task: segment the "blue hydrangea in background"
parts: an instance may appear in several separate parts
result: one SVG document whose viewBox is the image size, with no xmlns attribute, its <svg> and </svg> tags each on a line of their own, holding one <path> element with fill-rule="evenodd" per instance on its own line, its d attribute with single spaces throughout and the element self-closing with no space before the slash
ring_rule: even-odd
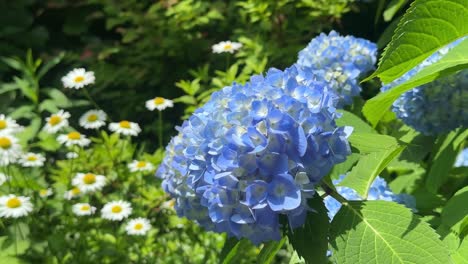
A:
<svg viewBox="0 0 468 264">
<path fill-rule="evenodd" d="M 367 40 L 350 36 L 340 36 L 336 31 L 332 31 L 327 35 L 322 33 L 311 41 L 306 48 L 300 51 L 297 63 L 315 74 L 319 80 L 326 82 L 340 95 L 339 107 L 352 104 L 354 97 L 360 94 L 361 88 L 359 85 L 359 77 L 369 71 L 373 70 L 377 57 L 377 45 Z"/>
<path fill-rule="evenodd" d="M 406 194 L 395 194 L 391 191 L 387 185 L 386 181 L 382 177 L 377 176 L 371 186 L 369 190 L 368 196 L 366 200 L 378 200 L 391 201 L 406 205 L 406 206 L 416 212 L 416 203 L 414 197 Z M 341 207 L 341 203 L 332 197 L 327 195 L 324 200 L 325 205 L 328 211 L 328 214 L 330 221 L 332 220 Z M 336 186 L 336 189 L 339 194 L 348 200 L 355 201 L 363 200 L 355 190 L 351 188 L 342 186 Z M 333 181 L 333 185 L 338 185 L 345 177 L 345 175 L 341 175 L 339 179 Z"/>
<path fill-rule="evenodd" d="M 265 76 L 253 76 L 246 85 L 234 84 L 214 93 L 209 101 L 180 126 L 178 136 L 174 137 L 167 147 L 166 155 L 156 174 L 163 179 L 163 189 L 176 199 L 175 209 L 179 215 L 194 220 L 207 229 L 219 232 L 225 232 L 230 236 L 249 239 L 256 244 L 269 240 L 280 240 L 279 215 L 286 215 L 291 229 L 304 224 L 306 215 L 309 210 L 306 201 L 315 194 L 314 187 L 330 171 L 334 164 L 343 162 L 350 153 L 350 149 L 347 139 L 350 131 L 343 127 L 337 127 L 335 120 L 339 115 L 334 111 L 338 100 L 338 95 L 324 83 L 316 79 L 310 71 L 305 71 L 300 67 L 295 65 L 283 71 L 271 68 Z"/>
<path fill-rule="evenodd" d="M 456 161 L 454 166 L 457 167 L 468 167 L 468 148 L 463 149 L 458 155 L 456 159 Z"/>
<path fill-rule="evenodd" d="M 464 70 L 453 75 L 439 79 L 424 85 L 415 88 L 405 93 L 394 102 L 392 109 L 403 122 L 420 132 L 427 135 L 434 135 L 447 132 L 461 126 L 468 127 L 468 70 Z M 436 52 L 423 62 L 395 81 L 382 87 L 382 91 L 386 91 L 409 79 L 424 68 L 441 59 L 449 50 L 462 41 L 459 40 Z"/>
</svg>

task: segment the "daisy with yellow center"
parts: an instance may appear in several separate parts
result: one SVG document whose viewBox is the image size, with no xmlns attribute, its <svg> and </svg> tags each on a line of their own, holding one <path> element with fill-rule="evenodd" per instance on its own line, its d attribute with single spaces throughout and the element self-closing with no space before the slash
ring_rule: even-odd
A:
<svg viewBox="0 0 468 264">
<path fill-rule="evenodd" d="M 212 52 L 215 53 L 223 53 L 227 52 L 229 53 L 233 53 L 238 50 L 242 47 L 242 44 L 237 42 L 226 41 L 222 41 L 212 46 Z"/>
<path fill-rule="evenodd" d="M 43 155 L 30 152 L 29 152 L 25 154 L 24 154 L 20 157 L 19 162 L 23 167 L 41 167 L 43 166 L 46 159 L 45 158 Z"/>
<path fill-rule="evenodd" d="M 28 215 L 33 210 L 33 206 L 31 202 L 29 197 L 17 196 L 13 194 L 2 196 L 0 198 L 0 218 L 17 218 Z"/>
<path fill-rule="evenodd" d="M 39 195 L 41 198 L 45 198 L 51 196 L 53 194 L 53 190 L 50 188 L 46 188 L 48 189 L 43 189 L 39 190 Z"/>
<path fill-rule="evenodd" d="M 67 134 L 63 134 L 58 136 L 57 140 L 62 144 L 64 144 L 68 147 L 72 146 L 77 145 L 81 147 L 85 147 L 89 145 L 91 142 L 86 136 L 78 132 L 74 131 Z"/>
<path fill-rule="evenodd" d="M 154 97 L 156 98 L 146 101 L 146 108 L 151 111 L 155 110 L 156 109 L 160 111 L 161 111 L 169 107 L 172 108 L 173 106 L 173 101 L 171 100 L 160 97 Z"/>
<path fill-rule="evenodd" d="M 78 68 L 71 71 L 61 79 L 64 87 L 67 88 L 73 88 L 78 90 L 86 86 L 95 82 L 95 79 L 94 72 L 90 71 L 87 71 L 83 68 Z"/>
<path fill-rule="evenodd" d="M 96 207 L 92 206 L 88 203 L 78 203 L 74 205 L 73 204 L 72 210 L 75 215 L 80 216 L 87 216 L 92 215 L 95 213 L 96 209 Z"/>
<path fill-rule="evenodd" d="M 97 129 L 105 125 L 105 121 L 107 117 L 107 116 L 104 111 L 100 110 L 89 110 L 84 114 L 80 117 L 79 122 L 80 126 L 84 127 L 86 129 Z"/>
<path fill-rule="evenodd" d="M 78 188 L 81 192 L 85 193 L 98 191 L 102 189 L 105 185 L 106 183 L 106 177 L 102 175 L 98 175 L 91 173 L 77 173 L 75 177 L 72 180 L 72 185 Z"/>
<path fill-rule="evenodd" d="M 0 135 L 11 135 L 19 132 L 23 130 L 24 128 L 16 123 L 16 121 L 8 117 L 7 117 L 3 114 L 1 114 L 0 117 Z"/>
<path fill-rule="evenodd" d="M 130 171 L 131 172 L 149 172 L 154 171 L 155 168 L 153 164 L 149 162 L 133 160 L 129 165 L 128 163 L 128 167 Z"/>
<path fill-rule="evenodd" d="M 151 225 L 149 220 L 145 218 L 137 218 L 129 221 L 125 227 L 125 229 L 128 235 L 144 235 L 151 229 Z"/>
<path fill-rule="evenodd" d="M 65 191 L 64 197 L 66 200 L 70 200 L 74 198 L 76 198 L 80 196 L 82 194 L 80 189 L 77 187 L 73 187 L 72 189 L 67 191 L 66 193 Z"/>
<path fill-rule="evenodd" d="M 101 210 L 101 212 L 102 218 L 107 219 L 113 221 L 120 221 L 127 217 L 131 214 L 132 210 L 131 204 L 130 203 L 125 201 L 120 200 L 118 201 L 113 201 L 106 204 L 104 206 Z"/>
<path fill-rule="evenodd" d="M 63 128 L 67 127 L 69 124 L 68 118 L 69 119 L 71 115 L 67 112 L 63 110 L 58 110 L 60 111 L 56 113 L 47 118 L 46 119 L 46 125 L 44 126 L 44 130 L 49 133 L 53 133 L 52 134 L 56 133 Z"/>
<path fill-rule="evenodd" d="M 8 135 L 0 135 L 0 166 L 6 166 L 17 161 L 17 160 L 21 155 L 21 147 L 18 143 L 18 141 L 15 137 Z"/>
<path fill-rule="evenodd" d="M 110 123 L 109 126 L 109 130 L 116 133 L 127 136 L 137 136 L 141 131 L 141 130 L 140 126 L 136 123 L 125 120 L 115 123 Z"/>
</svg>

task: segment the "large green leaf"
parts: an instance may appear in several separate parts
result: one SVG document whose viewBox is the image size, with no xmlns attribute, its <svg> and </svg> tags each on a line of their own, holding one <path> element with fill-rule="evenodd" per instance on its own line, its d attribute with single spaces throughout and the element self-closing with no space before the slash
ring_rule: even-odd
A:
<svg viewBox="0 0 468 264">
<path fill-rule="evenodd" d="M 327 263 L 327 258 L 326 254 L 328 247 L 328 230 L 330 225 L 326 209 L 322 199 L 318 196 L 313 197 L 315 198 L 309 200 L 309 206 L 315 210 L 315 212 L 308 212 L 306 223 L 301 227 L 288 231 L 288 237 L 290 242 L 300 257 L 304 259 L 306 263 L 311 263 L 316 264 Z"/>
<path fill-rule="evenodd" d="M 431 162 L 431 166 L 426 180 L 426 186 L 428 190 L 434 193 L 437 193 L 437 191 L 443 184 L 448 178 L 450 170 L 452 168 L 464 140 L 464 139 L 468 137 L 468 130 L 464 130 L 458 129 L 458 130 L 451 132 L 447 135 L 439 138 L 438 143 L 435 149 L 436 153 L 433 158 Z"/>
<path fill-rule="evenodd" d="M 452 230 L 457 233 L 461 233 L 460 230 L 461 225 L 466 217 L 468 216 L 468 208 L 467 204 L 468 200 L 468 187 L 465 187 L 457 192 L 447 203 L 443 209 L 441 215 L 441 222 L 442 226 Z"/>
<path fill-rule="evenodd" d="M 468 34 L 468 5 L 467 0 L 416 0 L 407 11 L 400 22 L 390 43 L 385 50 L 379 63 L 379 67 L 371 77 L 379 76 L 384 83 L 390 82 L 401 76 L 440 48 Z"/>
<path fill-rule="evenodd" d="M 408 0 L 392 0 L 388 5 L 386 9 L 383 14 L 384 20 L 384 21 L 388 22 L 388 21 L 392 20 L 392 19 L 396 13 L 408 3 Z"/>
<path fill-rule="evenodd" d="M 415 87 L 428 83 L 436 79 L 447 76 L 455 72 L 468 66 L 468 39 L 466 39 L 452 49 L 442 58 L 437 62 L 426 67 L 406 81 L 383 93 L 381 93 L 369 100 L 365 104 L 362 111 L 367 120 L 375 127 L 377 124 L 383 117 L 392 104 L 399 96 Z M 464 0 L 468 3 L 468 0 Z"/>
<path fill-rule="evenodd" d="M 353 133 L 376 133 L 376 132 L 372 127 L 359 117 L 352 113 L 347 111 L 342 110 L 338 110 L 338 112 L 342 114 L 342 116 L 336 120 L 337 127 L 338 126 L 350 126 L 354 128 Z"/>
<path fill-rule="evenodd" d="M 355 264 L 363 263 L 368 264 L 395 263 L 416 264 L 444 264 L 451 263 L 448 250 L 440 240 L 435 232 L 426 222 L 422 221 L 407 208 L 396 203 L 384 201 L 353 201 L 343 206 L 334 218 L 331 226 L 330 239 L 333 250 L 333 256 L 337 263 L 344 264 L 350 263 Z"/>
</svg>

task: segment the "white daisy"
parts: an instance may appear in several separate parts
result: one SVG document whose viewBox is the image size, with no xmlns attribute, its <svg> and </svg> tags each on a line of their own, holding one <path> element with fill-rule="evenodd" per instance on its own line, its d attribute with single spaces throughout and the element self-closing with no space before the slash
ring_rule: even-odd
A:
<svg viewBox="0 0 468 264">
<path fill-rule="evenodd" d="M 68 147 L 75 145 L 79 146 L 84 147 L 90 144 L 91 142 L 86 136 L 78 132 L 74 131 L 67 134 L 63 134 L 58 136 L 57 139 L 61 144 L 65 144 Z"/>
<path fill-rule="evenodd" d="M 91 204 L 85 203 L 76 203 L 78 204 L 74 204 L 72 208 L 73 213 L 78 216 L 86 216 L 94 214 L 96 210 L 96 207 L 89 205 Z"/>
<path fill-rule="evenodd" d="M 0 174 L 0 186 L 4 184 L 4 183 L 10 179 L 10 176 L 5 175 L 7 174 L 1 173 Z"/>
<path fill-rule="evenodd" d="M 226 41 L 222 41 L 212 46 L 212 52 L 215 53 L 222 53 L 226 52 L 233 53 L 242 47 L 242 44 L 237 42 Z"/>
<path fill-rule="evenodd" d="M 72 180 L 72 185 L 79 188 L 79 192 L 80 191 L 84 193 L 98 191 L 102 189 L 105 186 L 106 182 L 106 177 L 102 175 L 98 175 L 91 173 L 77 173 L 75 177 Z"/>
<path fill-rule="evenodd" d="M 64 198 L 67 200 L 71 200 L 71 199 L 79 197 L 81 194 L 81 190 L 77 187 L 73 187 L 72 189 L 65 192 L 64 194 Z"/>
<path fill-rule="evenodd" d="M 105 204 L 103 208 L 101 210 L 102 218 L 114 221 L 118 221 L 122 220 L 130 215 L 132 211 L 132 208 L 130 203 L 125 201 L 120 200 L 118 201 L 113 201 Z"/>
<path fill-rule="evenodd" d="M 80 126 L 84 127 L 86 129 L 96 129 L 101 127 L 105 125 L 105 121 L 107 117 L 107 116 L 104 111 L 100 110 L 89 110 L 84 114 L 80 117 L 79 122 Z"/>
<path fill-rule="evenodd" d="M 160 207 L 161 209 L 174 210 L 175 203 L 175 199 L 172 199 L 162 203 Z"/>
<path fill-rule="evenodd" d="M 46 188 L 48 189 L 43 189 L 39 190 L 39 195 L 41 198 L 45 198 L 51 196 L 53 194 L 53 190 L 50 188 Z"/>
<path fill-rule="evenodd" d="M 60 111 L 54 114 L 47 118 L 46 119 L 46 125 L 44 126 L 44 130 L 49 133 L 55 133 L 59 131 L 61 129 L 68 126 L 69 124 L 68 119 L 71 115 L 67 112 L 63 110 L 60 110 Z"/>
<path fill-rule="evenodd" d="M 74 152 L 70 152 L 66 153 L 66 158 L 69 159 L 73 159 L 78 158 L 79 154 L 78 156 L 78 153 Z"/>
<path fill-rule="evenodd" d="M 43 166 L 46 159 L 45 158 L 43 155 L 30 152 L 29 152 L 25 154 L 24 154 L 20 157 L 19 162 L 23 167 L 41 167 Z"/>
<path fill-rule="evenodd" d="M 21 131 L 25 128 L 21 126 L 16 123 L 16 121 L 2 114 L 0 116 L 0 135 L 10 134 L 10 135 Z"/>
<path fill-rule="evenodd" d="M 87 85 L 92 84 L 96 81 L 95 80 L 94 72 L 90 71 L 87 72 L 84 68 L 76 68 L 71 71 L 61 79 L 63 84 L 65 88 L 71 88 L 80 89 Z"/>
<path fill-rule="evenodd" d="M 18 143 L 18 141 L 15 137 L 8 135 L 0 135 L 0 166 L 6 166 L 12 163 L 16 162 L 16 161 L 20 156 L 22 152 L 21 151 L 21 147 Z"/>
<path fill-rule="evenodd" d="M 124 120 L 117 123 L 110 123 L 109 126 L 109 130 L 110 130 L 119 134 L 124 135 L 137 136 L 141 131 L 140 126 L 136 123 Z"/>
<path fill-rule="evenodd" d="M 154 97 L 156 98 L 146 101 L 146 107 L 148 110 L 152 111 L 155 109 L 159 109 L 157 110 L 161 111 L 169 107 L 173 108 L 173 101 L 171 100 L 160 97 Z"/>
<path fill-rule="evenodd" d="M 125 229 L 128 235 L 144 235 L 151 229 L 151 225 L 148 219 L 144 218 L 137 218 L 129 221 L 125 227 Z"/>
<path fill-rule="evenodd" d="M 33 210 L 33 206 L 31 202 L 29 197 L 17 196 L 13 194 L 2 196 L 0 198 L 0 217 L 5 218 L 17 218 L 28 215 Z"/>
<path fill-rule="evenodd" d="M 133 160 L 129 165 L 128 163 L 128 167 L 131 173 L 132 172 L 137 172 L 152 171 L 156 168 L 154 166 L 151 162 Z"/>
</svg>

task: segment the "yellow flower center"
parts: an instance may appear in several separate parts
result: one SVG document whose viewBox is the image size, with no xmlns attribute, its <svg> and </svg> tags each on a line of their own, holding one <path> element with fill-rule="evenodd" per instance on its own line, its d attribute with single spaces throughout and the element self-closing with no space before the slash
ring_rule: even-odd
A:
<svg viewBox="0 0 468 264">
<path fill-rule="evenodd" d="M 0 129 L 4 129 L 7 128 L 7 122 L 4 120 L 0 120 Z"/>
<path fill-rule="evenodd" d="M 9 208 L 17 208 L 21 206 L 21 201 L 16 197 L 12 197 L 14 198 L 11 198 L 7 201 L 6 206 Z"/>
<path fill-rule="evenodd" d="M 88 122 L 93 122 L 97 120 L 98 118 L 99 117 L 95 114 L 90 114 L 87 119 Z"/>
<path fill-rule="evenodd" d="M 77 83 L 79 83 L 83 81 L 84 81 L 85 78 L 82 76 L 78 76 L 76 77 L 75 77 L 74 81 Z"/>
<path fill-rule="evenodd" d="M 91 173 L 87 173 L 89 174 L 85 174 L 83 178 L 83 182 L 86 184 L 92 184 L 96 182 L 96 176 L 93 174 Z"/>
<path fill-rule="evenodd" d="M 54 126 L 58 124 L 62 121 L 62 118 L 60 116 L 54 115 L 52 116 L 51 116 L 48 122 L 51 126 Z"/>
<path fill-rule="evenodd" d="M 27 160 L 30 161 L 36 161 L 37 159 L 37 157 L 32 155 L 31 155 L 27 157 Z"/>
<path fill-rule="evenodd" d="M 77 195 L 81 192 L 79 188 L 75 187 L 71 189 L 71 193 L 74 195 Z"/>
<path fill-rule="evenodd" d="M 146 167 L 146 162 L 143 161 L 139 161 L 136 166 L 138 168 L 142 168 Z"/>
<path fill-rule="evenodd" d="M 232 49 L 232 45 L 231 44 L 227 44 L 225 45 L 224 46 L 224 50 L 231 50 Z"/>
<path fill-rule="evenodd" d="M 12 143 L 10 139 L 6 137 L 0 137 L 0 148 L 7 149 L 9 149 L 11 147 Z"/>
<path fill-rule="evenodd" d="M 112 207 L 111 211 L 114 213 L 120 213 L 122 211 L 122 207 L 120 205 L 116 205 Z"/>
<path fill-rule="evenodd" d="M 70 132 L 68 135 L 68 139 L 73 140 L 77 140 L 81 138 L 81 134 L 78 132 Z"/>
<path fill-rule="evenodd" d="M 90 210 L 90 206 L 88 205 L 82 205 L 81 207 L 81 211 L 89 211 Z"/>
<path fill-rule="evenodd" d="M 47 189 L 43 189 L 39 191 L 40 196 L 46 196 L 48 191 Z"/>
<path fill-rule="evenodd" d="M 164 103 L 165 101 L 165 99 L 161 97 L 157 97 L 153 100 L 156 105 L 160 105 Z"/>
<path fill-rule="evenodd" d="M 140 223 L 136 223 L 138 224 L 135 224 L 134 229 L 137 230 L 141 230 L 143 228 L 143 224 Z"/>
<path fill-rule="evenodd" d="M 131 127 L 131 125 L 129 121 L 124 120 L 123 122 L 122 120 L 119 124 L 121 128 L 123 128 L 130 129 Z"/>
</svg>

